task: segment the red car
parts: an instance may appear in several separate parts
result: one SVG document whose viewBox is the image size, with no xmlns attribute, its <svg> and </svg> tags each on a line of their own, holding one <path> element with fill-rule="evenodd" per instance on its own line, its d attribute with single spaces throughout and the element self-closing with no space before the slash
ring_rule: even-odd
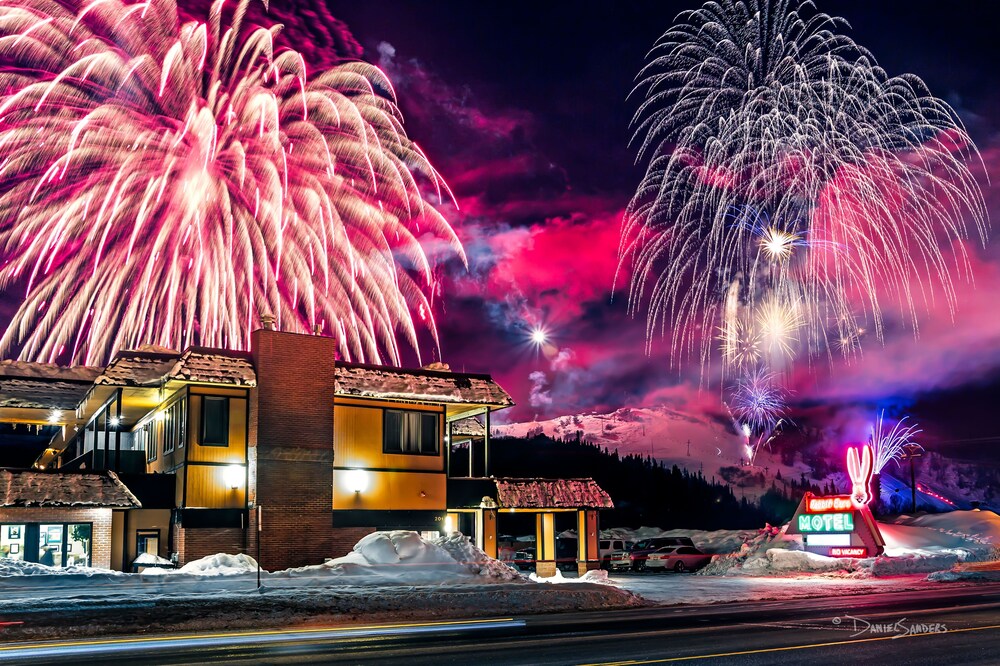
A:
<svg viewBox="0 0 1000 666">
<path fill-rule="evenodd" d="M 649 570 L 658 570 L 663 571 L 672 570 L 679 573 L 687 571 L 695 571 L 707 565 L 711 561 L 712 556 L 703 552 L 692 546 L 667 546 L 659 549 L 649 554 L 645 566 Z"/>
</svg>

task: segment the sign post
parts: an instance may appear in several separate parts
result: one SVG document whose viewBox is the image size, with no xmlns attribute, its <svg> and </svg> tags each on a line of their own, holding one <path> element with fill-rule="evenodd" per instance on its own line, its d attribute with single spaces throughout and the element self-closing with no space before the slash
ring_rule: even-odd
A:
<svg viewBox="0 0 1000 666">
<path fill-rule="evenodd" d="M 257 529 L 256 550 L 257 572 L 257 587 L 259 591 L 261 584 L 261 570 L 260 557 L 261 547 L 262 523 L 262 506 L 258 504 L 256 508 L 257 516 Z"/>
</svg>

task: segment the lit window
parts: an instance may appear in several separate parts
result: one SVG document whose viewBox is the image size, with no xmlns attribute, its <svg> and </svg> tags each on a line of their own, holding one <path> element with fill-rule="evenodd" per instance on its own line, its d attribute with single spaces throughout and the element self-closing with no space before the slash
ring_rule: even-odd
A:
<svg viewBox="0 0 1000 666">
<path fill-rule="evenodd" d="M 439 414 L 416 411 L 386 410 L 384 420 L 383 443 L 383 452 L 391 453 L 437 455 L 439 451 Z"/>
</svg>

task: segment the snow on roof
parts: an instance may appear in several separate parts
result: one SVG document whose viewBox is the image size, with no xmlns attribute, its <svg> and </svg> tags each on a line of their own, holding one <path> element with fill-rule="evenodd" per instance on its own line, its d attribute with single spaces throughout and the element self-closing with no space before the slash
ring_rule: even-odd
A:
<svg viewBox="0 0 1000 666">
<path fill-rule="evenodd" d="M 92 385 L 88 382 L 61 381 L 44 379 L 33 379 L 4 376 L 0 375 L 0 408 L 23 408 L 61 410 L 74 410 L 83 399 Z"/>
<path fill-rule="evenodd" d="M 96 380 L 96 384 L 120 386 L 155 386 L 172 379 L 204 383 L 256 386 L 256 374 L 248 353 L 198 347 L 192 347 L 181 353 L 168 350 L 156 350 L 146 349 L 122 351 Z"/>
<path fill-rule="evenodd" d="M 454 421 L 451 425 L 451 432 L 453 437 L 475 437 L 480 438 L 485 436 L 485 426 L 475 417 L 468 417 Z"/>
<path fill-rule="evenodd" d="M 102 368 L 87 366 L 61 366 L 54 364 L 6 359 L 0 361 L 0 377 L 15 377 L 28 379 L 73 381 L 80 382 L 92 382 L 102 373 Z"/>
<path fill-rule="evenodd" d="M 593 508 L 612 509 L 614 505 L 609 495 L 591 478 L 573 479 L 537 479 L 515 478 L 496 478 L 495 482 L 497 487 L 499 505 L 505 508 Z"/>
<path fill-rule="evenodd" d="M 195 382 L 256 386 L 256 373 L 249 354 L 206 348 L 194 347 L 186 350 L 172 373 L 172 378 Z"/>
<path fill-rule="evenodd" d="M 23 470 L 0 469 L 0 507 L 123 507 L 138 508 L 142 505 L 113 472 L 89 473 L 54 473 Z"/>
<path fill-rule="evenodd" d="M 389 400 L 404 400 L 462 404 L 478 404 L 505 407 L 514 405 L 511 396 L 488 375 L 459 373 L 425 369 L 406 369 L 383 366 L 338 362 L 336 366 L 336 395 Z"/>
</svg>

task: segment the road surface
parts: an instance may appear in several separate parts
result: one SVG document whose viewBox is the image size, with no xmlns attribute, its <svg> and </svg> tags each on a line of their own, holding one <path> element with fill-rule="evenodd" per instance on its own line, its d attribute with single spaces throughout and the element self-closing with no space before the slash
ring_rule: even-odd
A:
<svg viewBox="0 0 1000 666">
<path fill-rule="evenodd" d="M 380 626 L 156 636 L 26 644 L 0 644 L 0 664 L 98 663 L 109 664 L 267 663 L 272 664 L 526 664 L 781 664 L 810 662 L 824 664 L 900 663 L 913 664 L 995 664 L 1000 662 L 1000 583 L 848 597 L 645 609 Z"/>
</svg>

